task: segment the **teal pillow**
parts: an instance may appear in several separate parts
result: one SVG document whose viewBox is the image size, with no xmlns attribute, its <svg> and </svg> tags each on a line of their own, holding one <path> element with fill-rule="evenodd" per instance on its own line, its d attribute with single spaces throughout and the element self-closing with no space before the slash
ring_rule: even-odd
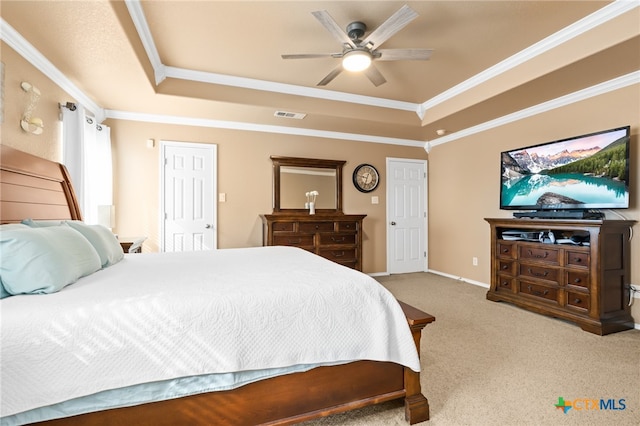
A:
<svg viewBox="0 0 640 426">
<path fill-rule="evenodd" d="M 0 234 L 0 278 L 7 292 L 11 294 L 51 293 L 59 291 L 66 286 L 75 282 L 81 277 L 91 274 L 101 268 L 100 258 L 91 244 L 82 234 L 65 224 L 57 226 L 34 228 L 24 228 L 8 229 Z"/>
<path fill-rule="evenodd" d="M 12 224 L 4 224 L 0 225 L 0 237 L 2 233 L 3 232 L 10 229 L 21 229 L 27 228 L 27 225 L 23 224 L 14 223 Z M 0 299 L 2 299 L 6 297 L 12 296 L 12 294 L 8 293 L 4 286 L 0 276 Z"/>
<path fill-rule="evenodd" d="M 24 219 L 21 223 L 30 227 L 45 227 L 58 226 L 62 224 L 64 222 L 61 220 L 43 220 L 35 221 L 31 219 Z"/>
<path fill-rule="evenodd" d="M 124 258 L 124 253 L 122 247 L 113 233 L 107 227 L 100 225 L 88 225 L 80 221 L 65 221 L 69 226 L 78 231 L 91 243 L 96 250 L 100 258 L 101 262 L 103 268 L 110 266 L 118 262 Z"/>
<path fill-rule="evenodd" d="M 13 296 L 9 293 L 8 293 L 1 281 L 0 279 L 0 299 L 7 298 L 5 297 Z"/>
</svg>

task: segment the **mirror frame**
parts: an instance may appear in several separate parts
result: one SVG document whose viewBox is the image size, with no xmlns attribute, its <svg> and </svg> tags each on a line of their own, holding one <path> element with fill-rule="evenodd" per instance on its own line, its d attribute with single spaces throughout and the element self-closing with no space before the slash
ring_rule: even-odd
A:
<svg viewBox="0 0 640 426">
<path fill-rule="evenodd" d="M 271 156 L 273 171 L 273 213 L 286 212 L 306 212 L 306 209 L 287 209 L 281 208 L 280 203 L 281 198 L 280 194 L 281 190 L 281 184 L 280 167 L 286 166 L 333 169 L 336 173 L 336 209 L 317 209 L 315 213 L 325 213 L 342 214 L 343 203 L 342 186 L 342 170 L 346 161 L 338 160 L 315 159 L 278 156 Z"/>
</svg>

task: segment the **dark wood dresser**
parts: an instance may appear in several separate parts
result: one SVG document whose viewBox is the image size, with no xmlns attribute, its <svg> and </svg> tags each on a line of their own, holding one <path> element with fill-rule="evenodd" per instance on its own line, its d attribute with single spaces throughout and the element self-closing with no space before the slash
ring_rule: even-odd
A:
<svg viewBox="0 0 640 426">
<path fill-rule="evenodd" d="M 578 324 L 583 330 L 602 335 L 633 328 L 633 321 L 628 304 L 630 295 L 630 231 L 634 221 L 616 220 L 555 220 L 523 219 L 485 219 L 491 226 L 491 286 L 486 296 L 488 300 L 509 302 L 532 311 L 564 319 Z"/>
<path fill-rule="evenodd" d="M 331 214 L 327 213 L 311 215 L 307 213 L 278 213 L 262 215 L 263 225 L 263 245 L 268 246 L 282 245 L 299 247 L 319 255 L 340 264 L 362 271 L 362 225 L 365 215 Z"/>
</svg>

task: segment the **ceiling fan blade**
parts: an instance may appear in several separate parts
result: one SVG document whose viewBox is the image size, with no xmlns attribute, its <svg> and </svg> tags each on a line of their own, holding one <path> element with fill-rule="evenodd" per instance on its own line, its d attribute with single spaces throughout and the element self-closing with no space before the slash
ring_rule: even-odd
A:
<svg viewBox="0 0 640 426">
<path fill-rule="evenodd" d="M 347 45 L 352 48 L 356 47 L 352 41 L 348 36 L 338 25 L 335 21 L 325 9 L 321 11 L 316 11 L 312 13 L 321 24 L 343 45 Z"/>
<path fill-rule="evenodd" d="M 416 12 L 407 5 L 405 5 L 395 13 L 365 38 L 361 44 L 363 47 L 370 43 L 376 48 L 383 44 L 387 40 L 418 16 Z"/>
<path fill-rule="evenodd" d="M 364 71 L 365 74 L 373 84 L 377 87 L 385 83 L 387 81 L 384 77 L 376 67 L 372 64 Z"/>
<path fill-rule="evenodd" d="M 433 49 L 380 49 L 375 51 L 380 53 L 380 57 L 375 58 L 378 61 L 385 61 L 408 60 L 429 60 L 432 54 Z"/>
<path fill-rule="evenodd" d="M 326 58 L 335 57 L 334 54 L 326 53 L 328 54 L 285 54 L 281 55 L 282 59 L 303 59 L 322 58 Z"/>
<path fill-rule="evenodd" d="M 318 86 L 325 86 L 341 73 L 343 69 L 341 64 L 339 66 L 335 68 L 323 79 L 316 85 Z"/>
</svg>

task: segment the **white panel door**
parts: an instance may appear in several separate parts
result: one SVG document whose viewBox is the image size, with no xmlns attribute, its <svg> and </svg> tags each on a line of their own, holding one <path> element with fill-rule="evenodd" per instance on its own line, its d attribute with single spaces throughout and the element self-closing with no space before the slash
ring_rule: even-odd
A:
<svg viewBox="0 0 640 426">
<path fill-rule="evenodd" d="M 162 251 L 190 251 L 211 250 L 217 248 L 216 227 L 216 206 L 215 202 L 216 192 L 215 178 L 216 158 L 216 145 L 162 142 L 163 180 L 163 214 Z"/>
<path fill-rule="evenodd" d="M 427 163 L 423 160 L 395 159 L 387 158 L 387 243 L 388 273 L 404 273 L 426 271 L 427 267 L 426 237 L 427 221 L 426 196 L 426 171 Z"/>
</svg>

